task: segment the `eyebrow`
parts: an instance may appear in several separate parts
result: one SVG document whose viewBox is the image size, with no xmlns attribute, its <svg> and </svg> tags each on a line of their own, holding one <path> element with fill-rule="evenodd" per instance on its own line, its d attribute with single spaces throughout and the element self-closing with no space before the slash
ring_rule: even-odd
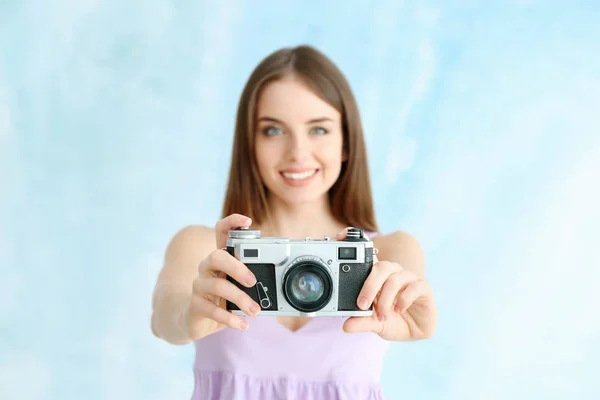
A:
<svg viewBox="0 0 600 400">
<path fill-rule="evenodd" d="M 306 124 L 310 124 L 314 123 L 325 122 L 330 121 L 328 122 L 332 122 L 334 121 L 330 118 L 326 117 L 321 117 L 317 118 L 306 121 Z M 275 118 L 268 116 L 261 116 L 258 121 L 274 122 L 277 123 L 284 124 L 283 122 Z"/>
</svg>

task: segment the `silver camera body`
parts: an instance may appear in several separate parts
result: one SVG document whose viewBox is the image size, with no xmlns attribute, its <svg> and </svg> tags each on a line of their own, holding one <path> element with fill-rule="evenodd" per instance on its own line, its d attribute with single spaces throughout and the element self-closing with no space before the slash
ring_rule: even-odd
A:
<svg viewBox="0 0 600 400">
<path fill-rule="evenodd" d="M 261 307 L 260 315 L 271 316 L 369 316 L 373 314 L 372 306 L 366 310 L 358 309 L 357 298 L 373 266 L 373 242 L 364 235 L 364 231 L 360 229 L 350 228 L 346 238 L 341 241 L 333 240 L 328 237 L 321 239 L 313 239 L 308 237 L 303 240 L 275 237 L 261 237 L 258 230 L 246 228 L 230 230 L 227 242 L 227 251 L 247 266 L 257 278 L 257 283 L 250 289 L 228 276 L 227 278 L 256 301 Z M 228 301 L 225 308 L 238 315 L 247 315 L 234 304 Z"/>
</svg>

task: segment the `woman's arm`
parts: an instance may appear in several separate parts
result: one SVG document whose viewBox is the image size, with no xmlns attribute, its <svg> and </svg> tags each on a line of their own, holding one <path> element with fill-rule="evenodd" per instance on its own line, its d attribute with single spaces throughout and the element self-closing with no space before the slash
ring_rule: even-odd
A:
<svg viewBox="0 0 600 400">
<path fill-rule="evenodd" d="M 154 335 L 172 344 L 183 345 L 191 342 L 189 335 L 183 327 L 182 320 L 185 311 L 189 306 L 191 298 L 193 281 L 198 275 L 199 264 L 216 248 L 215 234 L 213 229 L 203 226 L 188 226 L 179 231 L 170 241 L 165 254 L 164 265 L 158 276 L 152 299 L 152 305 L 151 328 Z"/>
</svg>

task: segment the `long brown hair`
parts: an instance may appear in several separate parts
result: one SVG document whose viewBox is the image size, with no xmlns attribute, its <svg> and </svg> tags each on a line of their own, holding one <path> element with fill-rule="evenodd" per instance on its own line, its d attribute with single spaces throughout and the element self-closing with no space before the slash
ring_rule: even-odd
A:
<svg viewBox="0 0 600 400">
<path fill-rule="evenodd" d="M 347 80 L 335 64 L 323 54 L 311 46 L 304 45 L 293 48 L 284 48 L 276 51 L 262 60 L 251 74 L 242 92 L 238 107 L 229 178 L 222 216 L 239 213 L 252 218 L 255 223 L 261 224 L 269 214 L 267 197 L 268 191 L 260 176 L 254 150 L 254 138 L 258 98 L 266 84 L 290 75 L 300 79 L 321 98 L 340 112 L 342 119 L 343 142 L 347 157 L 341 168 L 340 176 L 329 191 L 329 200 L 333 215 L 341 223 L 371 231 L 378 230 L 374 211 L 366 150 L 360 116 L 356 101 Z"/>
</svg>

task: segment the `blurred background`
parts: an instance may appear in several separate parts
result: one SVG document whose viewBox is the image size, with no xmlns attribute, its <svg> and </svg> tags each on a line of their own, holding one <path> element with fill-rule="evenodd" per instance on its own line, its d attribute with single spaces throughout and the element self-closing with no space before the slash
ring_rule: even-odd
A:
<svg viewBox="0 0 600 400">
<path fill-rule="evenodd" d="M 342 68 L 356 93 L 364 121 L 377 212 L 382 231 L 405 230 L 415 235 L 425 248 L 429 280 L 434 287 L 441 316 L 435 338 L 417 343 L 394 343 L 386 361 L 383 382 L 388 399 L 600 399 L 600 312 L 600 231 L 600 4 L 596 1 L 413 1 L 280 1 L 0 0 L 0 399 L 189 399 L 193 384 L 193 346 L 175 347 L 153 337 L 150 330 L 151 293 L 168 241 L 177 230 L 188 224 L 213 225 L 219 217 L 228 171 L 237 99 L 252 68 L 267 54 L 280 47 L 308 43 L 320 48 Z"/>
</svg>

